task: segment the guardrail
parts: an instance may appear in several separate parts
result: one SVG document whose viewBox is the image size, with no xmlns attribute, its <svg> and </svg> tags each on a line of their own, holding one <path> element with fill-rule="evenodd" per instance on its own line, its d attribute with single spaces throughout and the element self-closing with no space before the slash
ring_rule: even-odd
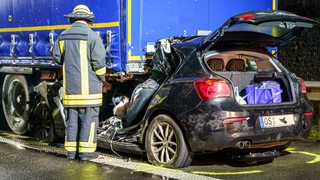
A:
<svg viewBox="0 0 320 180">
<path fill-rule="evenodd" d="M 309 100 L 314 101 L 320 101 L 320 81 L 305 81 L 305 85 L 307 89 L 307 95 L 309 99 Z"/>
<path fill-rule="evenodd" d="M 315 101 L 316 103 L 316 108 L 315 112 L 317 112 L 318 120 L 319 130 L 320 132 L 320 81 L 305 81 L 305 85 L 307 89 L 307 95 L 310 101 Z"/>
</svg>

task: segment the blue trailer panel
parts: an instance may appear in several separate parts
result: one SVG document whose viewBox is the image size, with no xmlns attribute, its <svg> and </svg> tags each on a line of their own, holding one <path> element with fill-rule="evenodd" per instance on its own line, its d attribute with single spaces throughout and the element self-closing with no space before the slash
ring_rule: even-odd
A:
<svg viewBox="0 0 320 180">
<path fill-rule="evenodd" d="M 1 59 L 0 63 L 3 65 L 24 65 L 57 66 L 52 62 L 51 55 L 51 51 L 53 44 L 61 32 L 71 26 L 67 19 L 62 15 L 70 13 L 77 4 L 88 4 L 96 16 L 95 21 L 92 27 L 97 33 L 98 32 L 106 45 L 106 31 L 112 31 L 112 46 L 111 46 L 113 65 L 114 69 L 118 70 L 121 65 L 120 42 L 120 1 L 104 1 L 100 0 L 92 1 L 85 0 L 75 1 L 77 0 L 67 1 L 52 0 L 50 1 L 44 0 L 32 1 L 34 0 L 17 1 L 6 1 L 1 5 L 0 20 L 0 53 Z M 28 8 L 28 14 L 24 13 Z"/>
<path fill-rule="evenodd" d="M 223 23 L 225 19 L 238 13 L 251 10 L 272 9 L 276 8 L 277 0 L 228 0 L 224 1 L 214 0 L 192 0 L 144 1 L 122 0 L 71 0 L 67 1 L 53 0 L 26 0 L 22 1 L 16 0 L 2 0 L 0 15 L 0 66 L 37 66 L 41 67 L 45 66 L 58 66 L 51 60 L 51 50 L 55 41 L 61 32 L 71 26 L 67 19 L 62 15 L 70 13 L 75 6 L 79 4 L 85 4 L 93 11 L 96 17 L 92 27 L 102 38 L 107 50 L 109 41 L 111 54 L 106 53 L 106 66 L 116 72 L 124 72 L 128 73 L 143 72 L 142 64 L 147 60 L 146 51 L 152 48 L 153 44 L 156 40 L 170 36 L 194 35 L 199 30 L 208 30 L 213 31 Z"/>
<path fill-rule="evenodd" d="M 247 1 L 231 0 L 222 1 L 216 0 L 187 0 L 181 1 L 177 0 L 165 1 L 134 1 L 128 0 L 127 27 L 128 27 L 127 44 L 127 56 L 128 63 L 125 63 L 130 67 L 129 71 L 137 71 L 134 67 L 131 62 L 141 61 L 147 58 L 145 55 L 146 45 L 151 44 L 158 39 L 171 36 L 194 35 L 196 34 L 197 30 L 208 30 L 213 31 L 219 27 L 225 20 L 234 15 L 243 12 L 251 10 L 275 9 L 277 1 L 273 0 L 245 0 Z"/>
</svg>

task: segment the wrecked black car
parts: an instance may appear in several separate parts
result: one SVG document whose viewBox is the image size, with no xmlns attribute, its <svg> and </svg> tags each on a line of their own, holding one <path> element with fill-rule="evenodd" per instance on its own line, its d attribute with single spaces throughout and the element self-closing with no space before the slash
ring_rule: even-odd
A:
<svg viewBox="0 0 320 180">
<path fill-rule="evenodd" d="M 287 70 L 276 58 L 272 53 L 272 49 L 285 44 L 296 37 L 302 31 L 306 28 L 311 28 L 314 22 L 313 20 L 287 12 L 279 11 L 252 11 L 232 17 L 217 31 L 207 36 L 201 36 L 187 37 L 183 39 L 175 38 L 168 38 L 159 42 L 161 44 L 156 51 L 157 58 L 162 57 L 163 62 L 169 61 L 174 70 L 160 86 L 153 96 L 143 108 L 134 125 L 120 129 L 106 137 L 102 135 L 99 137 L 100 145 L 122 151 L 132 152 L 137 151 L 145 152 L 149 161 L 153 164 L 171 167 L 184 167 L 190 164 L 194 153 L 212 152 L 229 149 L 236 150 L 244 154 L 235 157 L 253 160 L 271 160 L 279 155 L 278 151 L 287 147 L 291 140 L 306 137 L 310 130 L 310 123 L 312 116 L 312 106 L 308 100 L 303 80 Z"/>
<path fill-rule="evenodd" d="M 271 11 L 254 11 L 236 15 L 224 23 L 219 29 L 207 36 L 171 37 L 158 41 L 154 59 L 159 61 L 158 65 L 164 65 L 169 62 L 171 70 L 165 80 L 157 89 L 151 98 L 145 100 L 145 104 L 141 106 L 133 124 L 127 127 L 123 126 L 119 120 L 124 118 L 112 112 L 106 121 L 102 120 L 99 128 L 98 141 L 99 146 L 122 152 L 146 154 L 150 163 L 167 167 L 179 168 L 189 166 L 195 153 L 216 152 L 222 150 L 240 153 L 234 158 L 245 161 L 271 161 L 279 155 L 278 151 L 285 149 L 292 140 L 306 137 L 310 130 L 310 123 L 313 113 L 312 106 L 307 97 L 304 81 L 288 70 L 277 60 L 275 52 L 279 46 L 287 44 L 296 37 L 306 28 L 311 28 L 316 21 L 287 12 Z M 118 86 L 118 92 L 109 95 L 112 101 L 109 108 L 121 104 L 125 108 L 130 99 L 135 83 L 131 83 L 131 88 L 124 82 Z"/>
</svg>

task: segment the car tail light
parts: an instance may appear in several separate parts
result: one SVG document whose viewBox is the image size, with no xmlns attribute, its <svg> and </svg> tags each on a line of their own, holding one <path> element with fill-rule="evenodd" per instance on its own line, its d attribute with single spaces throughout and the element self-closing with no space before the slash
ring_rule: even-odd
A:
<svg viewBox="0 0 320 180">
<path fill-rule="evenodd" d="M 219 79 L 215 79 L 203 78 L 205 79 L 200 79 L 195 81 L 194 84 L 196 90 L 201 100 L 208 100 L 213 98 L 222 97 L 227 97 L 231 95 L 229 86 L 227 82 Z"/>
<path fill-rule="evenodd" d="M 308 93 L 307 92 L 304 80 L 302 79 L 300 79 L 301 88 L 301 92 L 304 94 Z"/>
<path fill-rule="evenodd" d="M 224 120 L 223 119 L 223 123 L 228 123 L 239 122 L 244 121 L 248 118 L 244 117 L 238 117 L 234 118 L 228 118 Z"/>
</svg>

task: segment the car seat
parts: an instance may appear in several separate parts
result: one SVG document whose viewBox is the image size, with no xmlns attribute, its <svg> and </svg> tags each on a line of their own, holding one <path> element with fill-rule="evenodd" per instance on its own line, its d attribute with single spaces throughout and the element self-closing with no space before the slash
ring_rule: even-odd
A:
<svg viewBox="0 0 320 180">
<path fill-rule="evenodd" d="M 224 63 L 223 59 L 219 58 L 211 58 L 213 59 L 209 59 L 207 62 L 207 63 L 211 69 L 211 70 L 216 71 L 223 71 L 224 69 Z"/>
<path fill-rule="evenodd" d="M 245 61 L 242 59 L 230 59 L 227 64 L 226 66 L 226 70 L 229 71 L 245 71 Z"/>
<path fill-rule="evenodd" d="M 256 62 L 253 60 L 247 60 L 246 64 L 247 63 L 246 71 L 257 71 L 258 70 Z"/>
</svg>

